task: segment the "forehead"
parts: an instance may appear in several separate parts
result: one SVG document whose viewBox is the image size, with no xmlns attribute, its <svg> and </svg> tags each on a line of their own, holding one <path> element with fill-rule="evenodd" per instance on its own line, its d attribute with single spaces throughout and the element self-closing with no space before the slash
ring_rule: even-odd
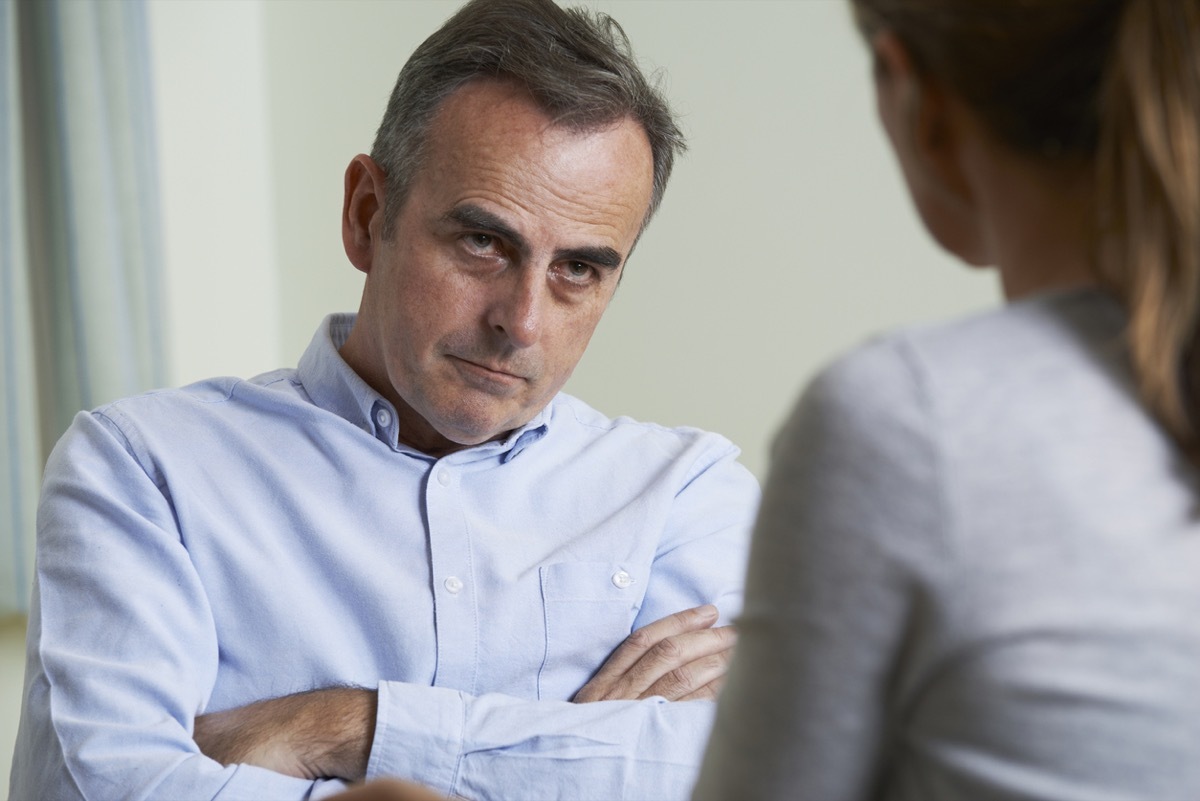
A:
<svg viewBox="0 0 1200 801">
<path fill-rule="evenodd" d="M 431 125 L 425 161 L 413 184 L 413 193 L 432 205 L 431 213 L 444 213 L 462 203 L 475 203 L 503 216 L 527 235 L 545 234 L 586 236 L 606 239 L 605 244 L 627 254 L 639 231 L 650 201 L 653 163 L 648 139 L 641 125 L 629 117 L 595 129 L 577 130 L 555 124 L 522 88 L 498 81 L 477 81 L 460 88 L 443 103 Z"/>
</svg>

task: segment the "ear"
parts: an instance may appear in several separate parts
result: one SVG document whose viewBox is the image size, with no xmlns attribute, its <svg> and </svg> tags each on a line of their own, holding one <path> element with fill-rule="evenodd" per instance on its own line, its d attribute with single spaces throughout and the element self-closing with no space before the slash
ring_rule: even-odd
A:
<svg viewBox="0 0 1200 801">
<path fill-rule="evenodd" d="M 917 70 L 907 47 L 894 33 L 885 31 L 876 35 L 871 42 L 875 66 L 875 79 L 878 113 L 910 181 L 919 181 L 943 195 L 946 201 L 970 202 L 972 191 L 963 169 L 961 104 L 938 83 Z"/>
<path fill-rule="evenodd" d="M 353 265 L 365 274 L 370 272 L 375 248 L 384 226 L 385 175 L 380 167 L 367 155 L 361 154 L 353 159 L 347 167 L 344 179 L 344 197 L 342 223 L 342 235 L 345 252 Z"/>
<path fill-rule="evenodd" d="M 974 117 L 961 100 L 933 78 L 917 70 L 907 47 L 894 33 L 886 31 L 876 35 L 871 42 L 875 65 L 874 72 L 878 113 L 893 147 L 915 205 L 928 230 L 943 247 L 971 263 L 979 263 L 980 235 L 979 198 L 976 188 L 972 161 L 977 130 L 973 125 Z"/>
<path fill-rule="evenodd" d="M 905 153 L 910 149 L 910 137 L 913 132 L 912 119 L 919 102 L 920 86 L 911 59 L 906 48 L 896 35 L 890 32 L 882 32 L 874 36 L 870 43 L 873 59 L 873 72 L 878 116 L 894 148 Z"/>
</svg>

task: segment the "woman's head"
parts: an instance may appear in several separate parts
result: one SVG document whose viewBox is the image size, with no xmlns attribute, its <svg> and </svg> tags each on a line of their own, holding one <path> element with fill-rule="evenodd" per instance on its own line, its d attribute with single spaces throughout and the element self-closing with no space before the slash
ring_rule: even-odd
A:
<svg viewBox="0 0 1200 801">
<path fill-rule="evenodd" d="M 861 30 L 876 46 L 877 70 L 887 69 L 879 60 L 880 41 L 898 43 L 916 75 L 958 98 L 994 139 L 1051 175 L 1060 167 L 1080 171 L 1088 177 L 1089 258 L 1092 277 L 1116 295 L 1129 311 L 1128 347 L 1143 400 L 1193 459 L 1200 463 L 1200 218 L 1200 4 L 1194 0 L 851 0 Z"/>
<path fill-rule="evenodd" d="M 996 137 L 1017 151 L 1034 157 L 1093 156 L 1099 139 L 1101 88 L 1117 27 L 1123 0 L 852 0 L 857 20 L 867 37 L 889 31 L 903 42 L 916 69 L 942 84 L 969 105 Z"/>
</svg>

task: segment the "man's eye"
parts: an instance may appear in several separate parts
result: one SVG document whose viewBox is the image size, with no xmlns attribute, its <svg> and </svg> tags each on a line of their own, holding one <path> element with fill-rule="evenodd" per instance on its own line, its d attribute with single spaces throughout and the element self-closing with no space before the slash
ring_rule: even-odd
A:
<svg viewBox="0 0 1200 801">
<path fill-rule="evenodd" d="M 594 272 L 593 268 L 589 265 L 578 261 L 572 261 L 566 263 L 564 267 L 567 277 L 574 281 L 583 282 L 591 278 Z"/>
<path fill-rule="evenodd" d="M 473 249 L 477 251 L 485 251 L 494 250 L 496 243 L 496 239 L 491 235 L 478 233 L 470 234 L 465 237 L 466 243 Z"/>
</svg>

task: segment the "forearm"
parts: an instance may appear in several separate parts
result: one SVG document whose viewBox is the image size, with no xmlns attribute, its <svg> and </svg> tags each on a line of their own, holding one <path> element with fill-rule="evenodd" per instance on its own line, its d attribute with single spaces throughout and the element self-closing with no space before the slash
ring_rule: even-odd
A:
<svg viewBox="0 0 1200 801">
<path fill-rule="evenodd" d="M 195 721 L 195 740 L 205 754 L 216 761 L 227 765 L 249 763 L 288 775 L 306 779 L 335 778 L 357 782 L 365 777 L 371 742 L 374 734 L 377 699 L 375 691 L 353 688 L 329 688 L 262 701 L 244 707 L 203 715 Z"/>
</svg>

